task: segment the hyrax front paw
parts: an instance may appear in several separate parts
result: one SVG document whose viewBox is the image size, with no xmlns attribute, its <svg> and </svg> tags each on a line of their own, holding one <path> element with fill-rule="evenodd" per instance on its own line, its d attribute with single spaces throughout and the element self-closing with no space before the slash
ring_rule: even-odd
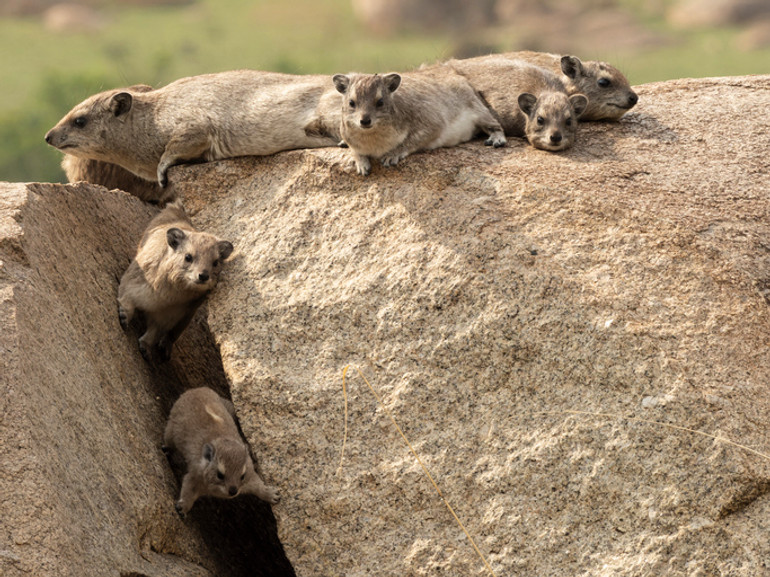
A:
<svg viewBox="0 0 770 577">
<path fill-rule="evenodd" d="M 386 167 L 395 166 L 409 154 L 403 153 L 398 154 L 393 154 L 385 156 L 381 159 L 382 165 Z"/>
<path fill-rule="evenodd" d="M 120 307 L 118 313 L 119 321 L 120 325 L 123 330 L 128 330 L 129 320 L 128 322 L 128 317 L 125 311 L 121 308 Z"/>
<path fill-rule="evenodd" d="M 483 143 L 487 146 L 492 146 L 496 148 L 502 147 L 506 145 L 507 141 L 504 135 L 500 134 L 501 135 L 495 135 L 493 134 Z"/>
<path fill-rule="evenodd" d="M 275 487 L 270 486 L 266 486 L 264 491 L 263 500 L 271 504 L 277 504 L 280 500 L 280 495 L 279 490 Z"/>
<path fill-rule="evenodd" d="M 182 501 L 177 501 L 174 505 L 176 511 L 181 519 L 184 519 L 186 515 L 187 511 L 186 512 L 184 505 L 180 502 Z"/>
<path fill-rule="evenodd" d="M 371 164 L 368 158 L 364 157 L 360 157 L 355 159 L 354 161 L 357 173 L 363 176 L 368 176 L 371 171 Z"/>
</svg>

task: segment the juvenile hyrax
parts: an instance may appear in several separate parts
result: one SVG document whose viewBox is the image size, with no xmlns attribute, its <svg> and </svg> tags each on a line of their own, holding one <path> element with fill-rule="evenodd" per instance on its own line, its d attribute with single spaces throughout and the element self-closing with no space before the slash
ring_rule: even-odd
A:
<svg viewBox="0 0 770 577">
<path fill-rule="evenodd" d="M 171 410 L 164 434 L 163 449 L 167 454 L 174 450 L 181 454 L 186 464 L 186 472 L 182 481 L 180 496 L 174 507 L 182 517 L 187 514 L 197 499 L 204 496 L 223 498 L 232 498 L 240 494 L 253 494 L 272 505 L 279 501 L 278 489 L 266 485 L 256 472 L 246 444 L 241 438 L 234 419 L 234 410 L 231 403 L 209 388 L 202 387 L 186 391 L 177 400 Z"/>
<path fill-rule="evenodd" d="M 584 94 L 588 99 L 588 105 L 579 118 L 584 121 L 601 120 L 617 120 L 638 103 L 638 96 L 631 87 L 627 79 L 618 69 L 606 62 L 596 61 L 581 62 L 576 56 L 568 55 L 563 56 L 549 53 L 523 51 L 506 53 L 499 55 L 509 59 L 523 60 L 548 69 L 553 72 L 560 75 L 569 95 Z M 496 57 L 492 55 L 480 59 Z"/>
<path fill-rule="evenodd" d="M 325 76 L 304 76 L 244 70 L 183 78 L 162 88 L 151 90 L 131 88 L 111 90 L 94 95 L 76 106 L 45 135 L 46 142 L 70 155 L 117 164 L 146 180 L 156 181 L 162 188 L 166 186 L 168 169 L 175 164 L 192 161 L 208 161 L 247 155 L 267 155 L 284 150 L 336 145 L 338 138 L 305 134 L 304 127 L 315 120 L 319 101 L 329 87 Z"/>
<path fill-rule="evenodd" d="M 121 279 L 118 292 L 119 318 L 121 326 L 126 330 L 137 309 L 144 311 L 147 327 L 146 331 L 139 339 L 140 352 L 149 361 L 156 353 L 160 360 L 169 360 L 173 344 L 190 321 L 197 309 L 216 284 L 224 261 L 233 252 L 233 245 L 210 234 L 195 230 L 180 203 L 176 202 L 169 205 L 151 220 L 142 237 L 135 257 Z"/>
<path fill-rule="evenodd" d="M 573 145 L 577 130 L 578 118 L 587 106 L 588 100 L 583 94 L 568 95 L 565 87 L 557 76 L 548 70 L 525 62 L 499 57 L 488 57 L 479 59 L 451 60 L 445 65 L 465 77 L 484 99 L 509 136 L 525 136 L 534 147 L 551 151 L 563 150 Z"/>
<path fill-rule="evenodd" d="M 351 149 L 358 174 L 368 175 L 371 168 L 370 158 L 381 159 L 383 166 L 392 166 L 413 152 L 458 144 L 472 139 L 480 130 L 489 136 L 485 144 L 497 147 L 504 146 L 506 141 L 502 128 L 467 81 L 457 74 L 438 74 L 434 71 L 426 70 L 403 75 L 394 73 L 383 75 L 334 75 L 333 83 L 342 96 L 341 138 Z"/>
</svg>

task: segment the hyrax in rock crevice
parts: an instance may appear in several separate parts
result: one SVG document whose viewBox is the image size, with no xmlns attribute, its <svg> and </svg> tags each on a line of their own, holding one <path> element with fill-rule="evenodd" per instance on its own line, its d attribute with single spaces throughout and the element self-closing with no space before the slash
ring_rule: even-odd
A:
<svg viewBox="0 0 770 577">
<path fill-rule="evenodd" d="M 228 499 L 243 494 L 253 494 L 272 505 L 279 501 L 278 489 L 266 485 L 255 471 L 248 447 L 241 437 L 234 419 L 235 415 L 232 403 L 205 386 L 185 391 L 172 406 L 164 434 L 163 451 L 168 455 L 173 451 L 179 451 L 186 464 L 186 472 L 183 479 L 179 498 L 174 506 L 181 516 L 186 515 L 198 498 L 205 496 Z"/>
<path fill-rule="evenodd" d="M 485 144 L 497 147 L 504 146 L 506 141 L 502 128 L 473 88 L 462 76 L 427 70 L 401 75 L 394 73 L 383 75 L 352 74 L 348 75 L 338 74 L 333 77 L 334 86 L 342 95 L 342 116 L 340 133 L 344 142 L 350 147 L 358 174 L 369 175 L 371 168 L 370 158 L 380 159 L 384 166 L 393 166 L 410 154 L 418 151 L 456 145 L 470 140 L 480 132 L 488 134 Z"/>
<path fill-rule="evenodd" d="M 145 359 L 151 360 L 156 356 L 163 361 L 170 359 L 172 346 L 194 315 L 197 309 L 217 283 L 224 262 L 233 251 L 233 244 L 208 233 L 198 231 L 193 227 L 180 202 L 170 204 L 151 220 L 140 241 L 136 255 L 121 279 L 118 291 L 119 319 L 122 328 L 127 329 L 137 309 L 143 311 L 147 326 L 146 332 L 139 338 L 139 349 Z"/>
<path fill-rule="evenodd" d="M 513 60 L 522 60 L 545 68 L 559 75 L 569 94 L 584 94 L 588 99 L 588 105 L 580 117 L 581 121 L 595 121 L 600 120 L 617 121 L 638 102 L 638 96 L 622 72 L 607 62 L 597 61 L 581 61 L 577 56 L 528 51 L 506 52 L 498 56 Z M 486 58 L 495 58 L 499 55 L 489 55 L 470 60 L 482 60 Z"/>
<path fill-rule="evenodd" d="M 488 57 L 481 59 L 450 60 L 444 66 L 465 77 L 481 96 L 499 121 L 508 136 L 524 136 L 536 148 L 552 151 L 560 151 L 572 146 L 575 139 L 579 117 L 589 103 L 583 94 L 568 95 L 565 86 L 557 76 L 548 70 L 522 61 Z"/>
<path fill-rule="evenodd" d="M 247 70 L 241 70 L 183 78 L 156 90 L 130 88 L 110 90 L 94 95 L 76 106 L 45 135 L 46 142 L 70 155 L 116 164 L 145 179 L 166 187 L 168 168 L 185 162 L 208 161 L 247 155 L 268 155 L 282 150 L 334 146 L 340 138 L 305 134 L 304 127 L 314 121 L 319 102 L 329 88 L 326 76 L 302 76 Z"/>
</svg>

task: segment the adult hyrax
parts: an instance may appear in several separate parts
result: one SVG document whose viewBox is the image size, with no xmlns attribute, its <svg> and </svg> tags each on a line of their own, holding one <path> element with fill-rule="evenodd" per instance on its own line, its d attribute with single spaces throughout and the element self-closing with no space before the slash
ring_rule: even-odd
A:
<svg viewBox="0 0 770 577">
<path fill-rule="evenodd" d="M 552 151 L 561 151 L 573 145 L 578 125 L 578 118 L 588 104 L 587 98 L 581 94 L 568 95 L 565 86 L 557 76 L 548 70 L 522 61 L 488 57 L 481 59 L 449 60 L 445 66 L 467 78 L 485 101 L 502 126 L 507 136 L 524 136 L 536 148 Z"/>
<path fill-rule="evenodd" d="M 137 309 L 143 311 L 147 326 L 146 331 L 139 339 L 139 349 L 145 359 L 150 360 L 157 355 L 160 360 L 169 360 L 173 344 L 193 317 L 196 310 L 216 284 L 223 264 L 233 251 L 233 244 L 208 233 L 197 231 L 192 225 L 180 202 L 170 204 L 151 220 L 140 241 L 136 255 L 121 279 L 118 292 L 119 320 L 122 327 L 126 330 Z"/>
<path fill-rule="evenodd" d="M 550 70 L 560 76 L 569 94 L 584 94 L 588 99 L 588 105 L 579 118 L 584 121 L 605 120 L 616 121 L 637 104 L 638 96 L 631 87 L 626 77 L 615 67 L 608 63 L 599 61 L 589 61 L 583 62 L 576 56 L 527 51 L 503 53 L 499 56 L 514 60 L 523 60 Z M 480 59 L 497 57 L 492 55 L 488 57 L 479 57 Z"/>
<path fill-rule="evenodd" d="M 184 78 L 156 90 L 116 89 L 96 94 L 76 106 L 45 135 L 46 142 L 70 155 L 117 164 L 146 180 L 156 181 L 161 187 L 167 186 L 167 169 L 176 164 L 192 161 L 208 161 L 246 155 L 267 155 L 284 150 L 336 145 L 340 138 L 305 134 L 304 127 L 313 121 L 319 100 L 329 88 L 326 76 L 301 76 L 249 70 L 239 70 Z"/>
<path fill-rule="evenodd" d="M 348 75 L 337 74 L 332 78 L 336 89 L 343 95 L 342 104 L 341 137 L 351 149 L 358 174 L 369 175 L 371 168 L 370 158 L 380 159 L 384 166 L 392 166 L 413 152 L 455 145 L 472 139 L 481 131 L 489 136 L 485 144 L 497 147 L 504 146 L 506 141 L 502 128 L 471 86 L 462 76 L 455 74 L 442 74 L 427 70 L 401 75 L 394 73 L 383 75 L 352 74 Z"/>
<path fill-rule="evenodd" d="M 164 433 L 163 452 L 178 451 L 186 462 L 186 472 L 182 480 L 181 492 L 175 507 L 181 516 L 186 515 L 198 498 L 205 496 L 221 498 L 232 498 L 240 494 L 253 494 L 272 505 L 279 501 L 278 489 L 266 485 L 256 472 L 246 444 L 241 437 L 234 419 L 234 409 L 231 402 L 224 399 L 210 388 L 202 387 L 188 390 L 179 397 L 172 407 Z"/>
</svg>

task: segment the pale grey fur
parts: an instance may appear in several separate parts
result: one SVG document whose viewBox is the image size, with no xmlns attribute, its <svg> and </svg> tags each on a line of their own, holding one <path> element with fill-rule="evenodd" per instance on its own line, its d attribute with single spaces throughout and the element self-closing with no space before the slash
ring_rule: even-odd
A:
<svg viewBox="0 0 770 577">
<path fill-rule="evenodd" d="M 164 434 L 163 452 L 178 451 L 185 460 L 187 470 L 183 478 L 180 494 L 175 506 L 181 516 L 186 515 L 199 497 L 206 496 L 221 498 L 231 498 L 241 494 L 253 494 L 272 505 L 279 501 L 278 491 L 275 487 L 267 486 L 255 471 L 248 447 L 241 437 L 234 419 L 233 405 L 210 388 L 202 387 L 186 391 L 177 400 L 171 410 Z"/>
<path fill-rule="evenodd" d="M 151 220 L 141 240 L 135 257 L 121 278 L 118 292 L 119 320 L 122 327 L 126 330 L 137 309 L 144 311 L 148 329 L 139 339 L 140 352 L 149 361 L 156 353 L 162 361 L 170 357 L 172 345 L 189 323 L 197 309 L 217 283 L 223 262 L 233 252 L 233 245 L 210 234 L 198 231 L 193 227 L 180 202 L 170 204 Z"/>
<path fill-rule="evenodd" d="M 350 147 L 358 174 L 367 175 L 371 169 L 370 158 L 380 159 L 383 165 L 392 166 L 413 152 L 458 144 L 470 140 L 480 131 L 490 136 L 485 143 L 497 147 L 505 145 L 506 141 L 501 127 L 470 84 L 462 76 L 444 71 L 427 70 L 405 74 L 369 75 L 363 74 L 335 75 L 332 80 L 342 96 L 342 117 L 340 132 L 345 143 Z"/>
<path fill-rule="evenodd" d="M 94 95 L 72 109 L 45 137 L 48 143 L 70 155 L 117 164 L 146 180 L 157 181 L 162 188 L 167 184 L 167 170 L 175 164 L 199 160 L 207 161 L 245 155 L 266 155 L 287 149 L 333 146 L 339 138 L 306 134 L 304 127 L 314 121 L 318 104 L 324 93 L 329 91 L 328 77 L 292 75 L 248 70 L 239 70 L 184 78 L 158 89 L 150 90 L 132 88 L 111 90 Z"/>
</svg>

